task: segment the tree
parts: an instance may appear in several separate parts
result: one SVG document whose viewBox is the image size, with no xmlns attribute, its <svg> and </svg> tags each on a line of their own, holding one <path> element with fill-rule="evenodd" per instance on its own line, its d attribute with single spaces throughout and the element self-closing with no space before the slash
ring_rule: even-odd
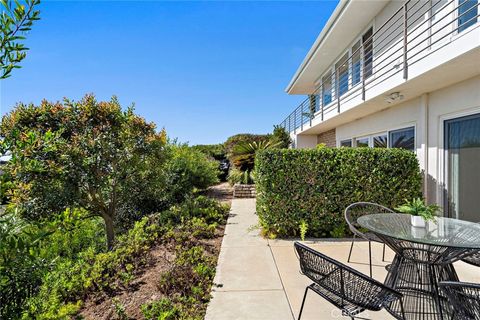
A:
<svg viewBox="0 0 480 320">
<path fill-rule="evenodd" d="M 21 42 L 27 38 L 23 35 L 27 32 L 30 31 L 34 21 L 39 20 L 39 11 L 33 9 L 40 4 L 40 0 L 25 0 L 23 3 L 17 0 L 15 1 L 0 0 L 0 3 L 3 8 L 0 14 L 0 79 L 4 79 L 10 76 L 11 72 L 14 68 L 20 68 L 19 64 L 26 56 L 27 47 Z"/>
<path fill-rule="evenodd" d="M 271 136 L 270 140 L 277 145 L 278 148 L 288 148 L 292 142 L 289 134 L 285 129 L 285 128 L 281 126 L 275 125 L 274 128 L 273 133 Z"/>
<path fill-rule="evenodd" d="M 91 216 L 99 216 L 104 220 L 108 249 L 113 247 L 115 232 L 114 224 L 121 208 L 136 208 L 128 203 L 142 198 L 139 193 L 156 194 L 149 189 L 155 188 L 157 183 L 163 179 L 163 164 L 165 160 L 166 131 L 156 132 L 155 125 L 134 114 L 133 107 L 123 111 L 117 99 L 113 97 L 110 101 L 98 102 L 93 95 L 88 95 L 78 102 L 66 100 L 63 104 L 44 101 L 38 106 L 20 104 L 10 113 L 3 117 L 0 129 L 3 151 L 9 150 L 12 157 L 6 167 L 14 182 L 14 187 L 11 200 L 23 217 L 35 220 L 48 218 L 63 211 L 68 208 L 79 207 L 86 209 Z"/>
</svg>

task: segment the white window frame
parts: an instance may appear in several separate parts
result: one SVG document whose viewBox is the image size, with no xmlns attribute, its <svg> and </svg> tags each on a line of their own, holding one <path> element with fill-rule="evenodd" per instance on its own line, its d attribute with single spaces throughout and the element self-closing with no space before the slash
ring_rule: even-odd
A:
<svg viewBox="0 0 480 320">
<path fill-rule="evenodd" d="M 352 47 L 358 42 L 360 42 L 360 47 L 363 45 L 362 40 L 364 34 L 371 28 L 373 36 L 375 33 L 375 21 L 372 22 L 358 34 L 354 41 L 351 42 L 347 47 L 334 61 L 320 76 L 315 82 L 316 85 L 320 91 L 321 98 L 321 102 L 320 107 L 325 109 L 333 104 L 338 99 L 336 89 L 336 77 L 335 66 L 342 58 L 348 52 L 348 59 L 347 57 L 348 67 L 348 88 L 344 95 L 348 94 L 351 89 L 361 83 L 363 79 L 363 72 L 364 58 L 360 53 L 360 61 L 362 69 L 360 77 L 360 81 L 356 84 L 352 86 L 352 62 L 351 58 L 352 52 Z M 328 72 L 331 72 L 332 96 L 332 101 L 326 105 L 323 104 L 323 79 Z M 374 68 L 373 61 L 375 57 L 375 38 L 376 37 L 372 36 L 372 74 L 368 79 L 372 79 L 374 75 Z"/>
<path fill-rule="evenodd" d="M 448 184 L 446 172 L 446 165 L 448 164 L 446 158 L 445 142 L 444 140 L 445 134 L 444 127 L 446 121 L 467 116 L 474 115 L 480 113 L 480 106 L 479 106 L 466 110 L 451 113 L 440 116 L 438 120 L 438 132 L 437 165 L 436 172 L 438 179 L 438 183 L 443 186 L 447 192 Z M 442 207 L 442 211 L 445 211 L 445 193 L 441 190 L 437 190 L 437 203 Z"/>
</svg>

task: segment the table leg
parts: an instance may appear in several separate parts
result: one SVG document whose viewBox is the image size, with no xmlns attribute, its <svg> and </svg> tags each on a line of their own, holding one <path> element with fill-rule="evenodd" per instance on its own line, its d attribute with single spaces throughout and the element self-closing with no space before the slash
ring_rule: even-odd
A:
<svg viewBox="0 0 480 320">
<path fill-rule="evenodd" d="M 449 280 L 455 281 L 459 279 L 452 264 L 441 265 L 422 263 L 415 261 L 409 260 L 397 254 L 387 275 L 385 284 L 399 291 L 404 294 L 403 305 L 404 303 L 405 314 L 407 319 L 433 319 L 437 320 L 450 319 L 451 309 L 446 298 L 439 291 L 437 282 Z M 401 305 L 397 302 L 392 302 L 386 309 L 394 315 L 399 315 L 401 311 Z"/>
</svg>

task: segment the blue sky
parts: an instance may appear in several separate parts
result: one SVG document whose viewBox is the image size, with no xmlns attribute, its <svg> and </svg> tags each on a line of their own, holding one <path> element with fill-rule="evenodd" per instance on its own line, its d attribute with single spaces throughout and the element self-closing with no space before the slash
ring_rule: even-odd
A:
<svg viewBox="0 0 480 320">
<path fill-rule="evenodd" d="M 107 99 L 116 94 L 125 107 L 135 102 L 136 112 L 156 123 L 159 128 L 165 127 L 170 137 L 192 144 L 220 143 L 235 133 L 268 133 L 305 97 L 288 95 L 283 91 L 336 5 L 337 1 L 291 2 L 169 2 L 144 1 L 128 2 L 91 1 L 81 2 L 66 1 L 52 2 L 44 1 L 41 5 L 41 19 L 33 28 L 26 43 L 30 50 L 20 69 L 14 71 L 12 77 L 0 83 L 1 115 L 7 113 L 18 102 L 38 104 L 42 99 L 56 101 L 66 97 L 77 100 L 87 93 L 94 93 L 98 99 Z"/>
</svg>

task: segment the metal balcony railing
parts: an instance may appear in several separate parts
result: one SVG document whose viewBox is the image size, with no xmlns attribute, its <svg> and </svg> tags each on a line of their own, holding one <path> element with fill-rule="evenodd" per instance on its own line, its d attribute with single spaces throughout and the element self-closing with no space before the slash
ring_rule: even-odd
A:
<svg viewBox="0 0 480 320">
<path fill-rule="evenodd" d="M 382 25 L 368 38 L 361 41 L 359 48 L 351 52 L 347 60 L 332 71 L 329 87 L 322 85 L 281 122 L 280 126 L 284 127 L 288 132 L 302 131 L 306 125 L 312 126 L 312 119 L 319 117 L 323 122 L 325 114 L 334 111 L 340 113 L 342 104 L 360 96 L 365 102 L 365 92 L 401 72 L 404 80 L 408 80 L 409 67 L 425 58 L 438 48 L 454 40 L 456 35 L 471 27 L 475 28 L 479 26 L 479 1 L 471 0 L 426 0 L 418 1 L 408 0 Z"/>
</svg>

